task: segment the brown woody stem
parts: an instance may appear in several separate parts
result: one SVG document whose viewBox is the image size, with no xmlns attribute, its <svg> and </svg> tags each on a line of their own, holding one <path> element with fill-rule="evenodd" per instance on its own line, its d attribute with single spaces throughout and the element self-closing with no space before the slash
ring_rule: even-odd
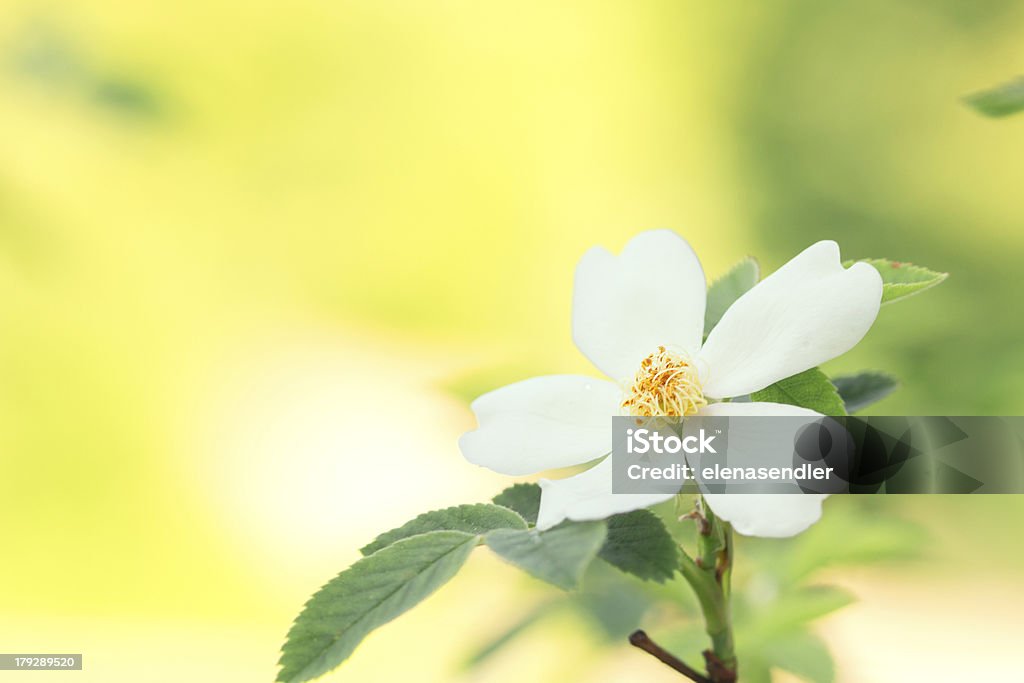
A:
<svg viewBox="0 0 1024 683">
<path fill-rule="evenodd" d="M 629 640 L 630 644 L 646 652 L 668 666 L 696 683 L 712 683 L 711 680 L 656 644 L 643 630 L 638 630 L 630 635 Z"/>
</svg>

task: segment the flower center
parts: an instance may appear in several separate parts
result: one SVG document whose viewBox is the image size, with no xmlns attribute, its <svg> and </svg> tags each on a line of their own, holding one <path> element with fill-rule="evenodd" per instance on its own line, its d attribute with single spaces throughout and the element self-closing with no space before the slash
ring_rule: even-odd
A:
<svg viewBox="0 0 1024 683">
<path fill-rule="evenodd" d="M 692 415 L 708 404 L 704 397 L 697 369 L 687 356 L 667 350 L 664 346 L 659 346 L 657 351 L 644 359 L 621 405 L 631 416 L 681 416 Z"/>
</svg>

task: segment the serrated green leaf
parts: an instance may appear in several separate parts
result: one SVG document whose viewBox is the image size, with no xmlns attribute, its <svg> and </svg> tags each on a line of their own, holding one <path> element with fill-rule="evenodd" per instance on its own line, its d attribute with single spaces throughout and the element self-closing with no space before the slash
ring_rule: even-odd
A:
<svg viewBox="0 0 1024 683">
<path fill-rule="evenodd" d="M 874 267 L 880 273 L 883 283 L 882 304 L 891 303 L 921 292 L 939 284 L 948 277 L 948 273 L 937 272 L 909 263 L 875 258 L 877 259 L 861 259 L 857 261 L 848 261 L 843 263 L 844 267 L 848 267 L 856 262 L 864 262 Z"/>
<path fill-rule="evenodd" d="M 853 413 L 885 398 L 898 387 L 898 381 L 892 376 L 883 372 L 873 371 L 864 371 L 857 374 L 834 377 L 831 380 L 843 401 L 849 413 Z"/>
<path fill-rule="evenodd" d="M 805 631 L 792 633 L 765 643 L 760 655 L 773 665 L 790 672 L 811 683 L 833 683 L 835 676 L 835 669 L 833 659 L 826 644 L 814 634 Z"/>
<path fill-rule="evenodd" d="M 597 554 L 606 536 L 605 522 L 566 522 L 547 531 L 498 529 L 485 535 L 485 543 L 501 557 L 532 575 L 566 590 L 577 587 L 586 568 Z"/>
<path fill-rule="evenodd" d="M 536 524 L 539 509 L 541 493 L 540 486 L 534 483 L 519 483 L 507 488 L 493 498 L 491 502 L 515 511 L 532 526 Z"/>
<path fill-rule="evenodd" d="M 645 580 L 651 580 L 661 583 L 672 578 L 679 565 L 679 549 L 660 518 L 648 510 L 643 509 L 627 513 L 615 515 L 606 520 L 608 529 L 606 540 L 598 554 L 602 559 L 621 570 Z"/>
<path fill-rule="evenodd" d="M 436 531 L 401 540 L 357 562 L 326 584 L 309 600 L 289 631 L 279 662 L 281 668 L 277 681 L 295 683 L 311 680 L 335 668 L 350 656 L 360 642 L 373 630 L 411 609 L 454 576 L 480 540 L 480 536 L 458 531 Z"/>
<path fill-rule="evenodd" d="M 1024 76 L 984 91 L 972 94 L 964 98 L 965 103 L 976 111 L 986 116 L 993 118 L 1005 117 L 1019 112 L 1024 111 Z"/>
<path fill-rule="evenodd" d="M 825 374 L 815 367 L 780 381 L 766 388 L 751 394 L 751 400 L 758 402 L 771 402 L 798 406 L 814 410 L 825 415 L 837 416 L 846 414 L 845 406 L 836 389 Z"/>
<path fill-rule="evenodd" d="M 759 265 L 753 257 L 747 257 L 735 265 L 724 275 L 712 283 L 708 289 L 705 313 L 704 335 L 706 336 L 718 323 L 729 307 L 743 294 L 754 286 L 759 281 Z"/>
<path fill-rule="evenodd" d="M 423 513 L 400 527 L 381 534 L 372 542 L 359 551 L 365 556 L 369 555 L 402 539 L 434 531 L 443 530 L 461 531 L 472 534 L 481 534 L 499 528 L 522 529 L 528 528 L 525 520 L 512 510 L 497 505 L 483 504 L 466 504 Z"/>
</svg>

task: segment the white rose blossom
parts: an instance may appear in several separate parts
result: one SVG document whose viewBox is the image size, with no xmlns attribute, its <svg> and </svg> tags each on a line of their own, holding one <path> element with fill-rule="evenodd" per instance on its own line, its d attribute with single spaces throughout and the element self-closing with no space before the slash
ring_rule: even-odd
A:
<svg viewBox="0 0 1024 683">
<path fill-rule="evenodd" d="M 460 448 L 468 461 L 506 475 L 520 476 L 589 462 L 610 454 L 612 415 L 817 415 L 813 411 L 789 405 L 760 402 L 720 402 L 731 397 L 744 396 L 845 353 L 863 338 L 878 314 L 882 292 L 882 278 L 873 267 L 862 262 L 843 268 L 837 243 L 823 240 L 810 246 L 736 300 L 702 343 L 707 288 L 702 266 L 688 243 L 672 231 L 660 230 L 637 234 L 617 256 L 597 246 L 581 258 L 575 273 L 572 326 L 574 344 L 609 380 L 577 375 L 549 375 L 520 381 L 480 396 L 471 405 L 480 426 L 460 437 Z M 589 469 L 561 480 L 540 479 L 542 494 L 537 527 L 547 529 L 565 520 L 594 520 L 646 507 L 672 498 L 673 493 L 613 494 L 610 456 Z M 823 495 L 704 494 L 713 511 L 743 535 L 788 537 L 804 530 L 820 518 Z"/>
</svg>

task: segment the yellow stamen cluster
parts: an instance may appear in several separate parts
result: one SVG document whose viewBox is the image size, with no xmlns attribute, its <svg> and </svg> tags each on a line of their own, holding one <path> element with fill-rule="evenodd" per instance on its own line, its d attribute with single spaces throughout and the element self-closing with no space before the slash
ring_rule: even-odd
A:
<svg viewBox="0 0 1024 683">
<path fill-rule="evenodd" d="M 687 356 L 667 350 L 664 346 L 659 346 L 658 351 L 643 360 L 640 368 L 627 392 L 627 397 L 621 405 L 631 416 L 681 416 L 692 415 L 708 404 L 704 397 L 697 369 Z"/>
</svg>

